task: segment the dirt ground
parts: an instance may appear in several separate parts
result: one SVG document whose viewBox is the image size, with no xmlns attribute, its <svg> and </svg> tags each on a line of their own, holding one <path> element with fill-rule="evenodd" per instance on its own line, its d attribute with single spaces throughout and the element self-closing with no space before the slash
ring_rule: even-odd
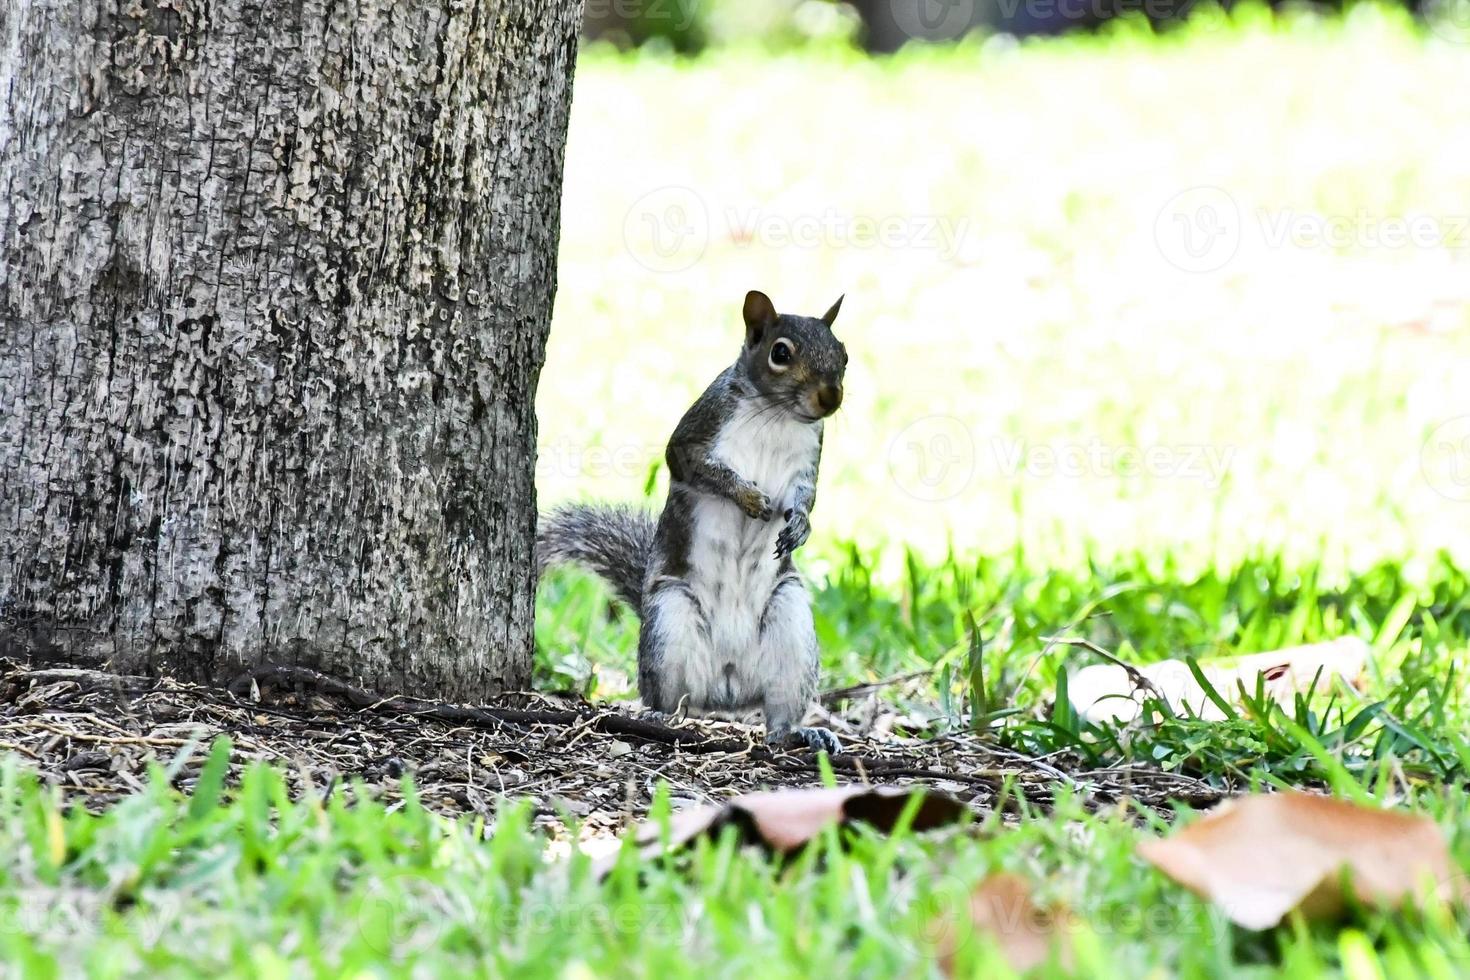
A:
<svg viewBox="0 0 1470 980">
<path fill-rule="evenodd" d="M 272 667 L 240 678 L 227 690 L 181 683 L 168 678 L 116 675 L 94 670 L 0 660 L 0 753 L 16 753 L 69 801 L 95 810 L 146 787 L 150 761 L 164 765 L 181 791 L 191 787 L 213 739 L 226 734 L 233 740 L 233 778 L 254 759 L 286 770 L 293 792 L 331 793 L 346 780 L 359 780 L 387 801 L 401 797 L 401 776 L 411 773 L 425 806 L 450 818 L 478 814 L 490 821 L 503 798 L 531 798 L 540 824 L 559 837 L 569 823 L 579 823 L 582 838 L 613 838 L 646 813 L 658 781 L 667 781 L 677 806 L 724 801 L 748 791 L 789 785 L 812 786 L 821 780 L 818 761 L 809 751 L 772 751 L 760 741 L 761 728 L 732 722 L 684 720 L 665 725 L 623 706 L 595 706 L 576 700 L 528 694 L 509 695 L 490 705 L 466 706 L 378 696 L 308 670 Z M 1131 767 L 1083 771 L 1069 758 L 1030 759 L 968 733 L 896 733 L 874 690 L 865 688 L 827 693 L 828 721 L 846 750 L 831 761 L 839 781 L 924 785 L 952 794 L 980 812 L 1010 807 L 1002 784 L 1044 808 L 1059 785 L 1071 784 L 1091 805 L 1102 809 L 1130 798 L 1160 809 L 1175 800 L 1202 807 L 1218 800 L 1221 792 L 1187 777 Z"/>
</svg>

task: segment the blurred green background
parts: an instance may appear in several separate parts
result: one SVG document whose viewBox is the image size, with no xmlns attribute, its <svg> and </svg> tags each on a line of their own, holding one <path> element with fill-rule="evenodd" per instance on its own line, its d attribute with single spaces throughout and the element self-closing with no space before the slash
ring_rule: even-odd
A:
<svg viewBox="0 0 1470 980">
<path fill-rule="evenodd" d="M 873 53 L 890 53 L 910 43 L 947 43 L 975 34 L 1049 35 L 1091 30 L 1116 18 L 1142 20 L 1164 30 L 1179 25 L 1211 7 L 1235 8 L 1233 1 L 1220 4 L 1198 0 L 587 0 L 584 34 L 589 41 L 604 41 L 624 49 L 641 47 L 692 55 L 713 46 L 750 45 L 778 52 L 830 42 L 857 45 Z M 1467 27 L 1465 4 L 1460 0 L 1404 0 L 1404 8 L 1416 12 L 1440 32 Z M 1277 0 L 1269 5 L 1285 12 L 1340 12 L 1355 5 L 1341 0 L 1313 3 Z"/>
<path fill-rule="evenodd" d="M 662 500 L 664 443 L 681 413 L 737 352 L 744 291 L 760 287 L 784 310 L 815 315 L 846 293 L 839 331 L 852 355 L 844 407 L 829 423 L 812 542 L 799 558 L 824 592 L 827 666 L 903 667 L 910 646 L 927 662 L 958 641 L 957 617 L 980 601 L 946 585 L 942 630 L 861 640 L 850 632 L 876 600 L 849 584 L 871 580 L 912 630 L 920 580 L 969 575 L 990 603 L 1014 584 L 1071 572 L 1076 592 L 1043 613 L 1063 620 L 1117 581 L 1216 574 L 1229 583 L 1248 560 L 1303 571 L 1326 590 L 1384 561 L 1406 582 L 1428 582 L 1442 552 L 1470 561 L 1470 265 L 1470 37 L 1395 7 L 1359 5 L 1339 16 L 1255 6 L 1200 8 L 1165 28 L 1133 15 L 1059 38 L 1018 39 L 981 30 L 949 44 L 910 44 L 891 57 L 864 53 L 851 9 L 809 3 L 700 4 L 705 49 L 690 57 L 661 42 L 623 51 L 611 43 L 589 43 L 578 67 L 567 160 L 558 300 L 539 396 L 541 506 L 569 499 Z M 542 647 L 576 659 L 631 661 L 632 617 L 608 617 L 605 595 L 573 578 L 543 589 Z M 1243 651 L 1240 609 L 1188 641 Z M 729 25 L 760 10 L 777 25 L 744 34 Z M 589 590 L 584 607 L 563 603 L 566 581 Z"/>
</svg>

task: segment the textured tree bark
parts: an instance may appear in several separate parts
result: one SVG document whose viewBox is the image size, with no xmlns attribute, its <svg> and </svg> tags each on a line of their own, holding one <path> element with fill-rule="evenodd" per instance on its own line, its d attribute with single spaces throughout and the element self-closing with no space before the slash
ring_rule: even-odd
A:
<svg viewBox="0 0 1470 980">
<path fill-rule="evenodd" d="M 535 394 L 554 295 L 562 159 L 582 0 L 2 0 L 0 15 L 0 650 L 215 680 L 257 663 L 295 663 L 362 680 L 371 688 L 471 700 L 528 683 L 532 656 Z"/>
</svg>

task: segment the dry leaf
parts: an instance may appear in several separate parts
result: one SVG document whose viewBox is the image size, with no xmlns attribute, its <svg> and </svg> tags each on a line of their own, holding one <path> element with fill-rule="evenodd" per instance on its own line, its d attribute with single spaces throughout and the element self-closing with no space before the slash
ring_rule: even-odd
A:
<svg viewBox="0 0 1470 980">
<path fill-rule="evenodd" d="M 971 922 L 976 933 L 991 936 L 1014 971 L 1024 973 L 1048 962 L 1054 952 L 1063 968 L 1071 963 L 1071 932 L 1075 920 L 1069 909 L 1057 906 L 1044 908 L 1036 905 L 1026 880 L 1011 873 L 996 873 L 985 878 L 970 894 L 969 910 Z M 939 959 L 945 973 L 953 975 L 956 941 L 953 930 L 946 930 L 941 940 Z"/>
<path fill-rule="evenodd" d="M 669 822 L 670 847 L 682 846 L 700 835 L 717 835 L 726 825 L 738 826 L 744 842 L 761 844 L 776 852 L 789 853 L 807 844 L 828 825 L 857 822 L 869 824 L 884 832 L 891 831 L 911 798 L 922 793 L 922 800 L 910 826 L 920 832 L 957 821 L 965 811 L 965 805 L 953 797 L 915 787 L 853 785 L 835 788 L 772 791 L 743 795 L 723 805 L 694 806 L 673 813 Z M 657 854 L 662 846 L 661 824 L 648 820 L 635 831 L 635 839 L 645 858 Z M 598 868 L 600 875 L 610 870 L 612 862 Z"/>
<path fill-rule="evenodd" d="M 1367 644 L 1353 636 L 1331 641 L 1234 658 L 1199 661 L 1199 668 L 1221 698 L 1239 704 L 1239 686 L 1254 695 L 1259 677 L 1268 697 L 1289 706 L 1296 694 L 1306 692 L 1316 678 L 1317 690 L 1323 690 L 1335 676 L 1353 684 L 1365 670 L 1369 651 Z M 1133 721 L 1141 711 L 1143 699 L 1151 693 L 1137 690 L 1127 668 L 1116 664 L 1100 664 L 1081 668 L 1068 678 L 1069 698 L 1080 717 L 1092 723 Z M 1209 720 L 1224 720 L 1224 713 L 1207 695 L 1183 660 L 1167 660 L 1135 668 L 1151 683 L 1178 714 L 1191 714 Z"/>
<path fill-rule="evenodd" d="M 1347 869 L 1347 886 L 1363 904 L 1396 907 L 1431 881 L 1447 897 L 1457 874 L 1440 828 L 1429 818 L 1365 807 L 1329 798 L 1293 792 L 1245 797 L 1227 802 L 1172 837 L 1141 842 L 1137 852 L 1171 878 L 1220 907 L 1232 921 L 1253 930 L 1277 926 L 1288 913 L 1296 909 L 1308 918 L 1327 918 L 1340 914 L 1346 902 L 1343 870 Z"/>
<path fill-rule="evenodd" d="M 680 828 L 674 836 L 682 843 L 701 833 L 717 834 L 728 823 L 742 827 L 746 841 L 764 844 L 778 852 L 790 852 L 806 844 L 827 826 L 835 823 L 864 822 L 884 832 L 891 831 L 905 807 L 916 794 L 923 796 L 911 827 L 921 831 L 956 821 L 965 810 L 964 805 L 951 796 L 924 791 L 921 787 L 869 786 L 855 785 L 843 787 L 754 793 L 741 796 L 720 807 L 707 806 L 679 812 L 673 821 Z"/>
</svg>

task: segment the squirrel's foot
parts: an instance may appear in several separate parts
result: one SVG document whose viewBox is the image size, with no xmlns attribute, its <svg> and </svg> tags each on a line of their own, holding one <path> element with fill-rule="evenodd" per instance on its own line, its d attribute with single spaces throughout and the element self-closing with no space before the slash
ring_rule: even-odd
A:
<svg viewBox="0 0 1470 980">
<path fill-rule="evenodd" d="M 768 738 L 769 742 L 790 747 L 803 747 L 815 752 L 826 751 L 831 757 L 841 753 L 841 744 L 833 733 L 827 729 L 819 727 L 797 727 L 782 734 L 778 734 Z"/>
<path fill-rule="evenodd" d="M 800 727 L 795 730 L 796 737 L 803 741 L 808 748 L 815 752 L 824 751 L 830 756 L 841 754 L 841 744 L 835 735 L 828 729 L 819 727 Z"/>
<path fill-rule="evenodd" d="M 644 708 L 637 716 L 642 720 L 659 723 L 669 727 L 675 727 L 688 718 L 687 699 L 681 699 L 680 704 L 674 712 L 668 712 L 651 708 Z"/>
</svg>

